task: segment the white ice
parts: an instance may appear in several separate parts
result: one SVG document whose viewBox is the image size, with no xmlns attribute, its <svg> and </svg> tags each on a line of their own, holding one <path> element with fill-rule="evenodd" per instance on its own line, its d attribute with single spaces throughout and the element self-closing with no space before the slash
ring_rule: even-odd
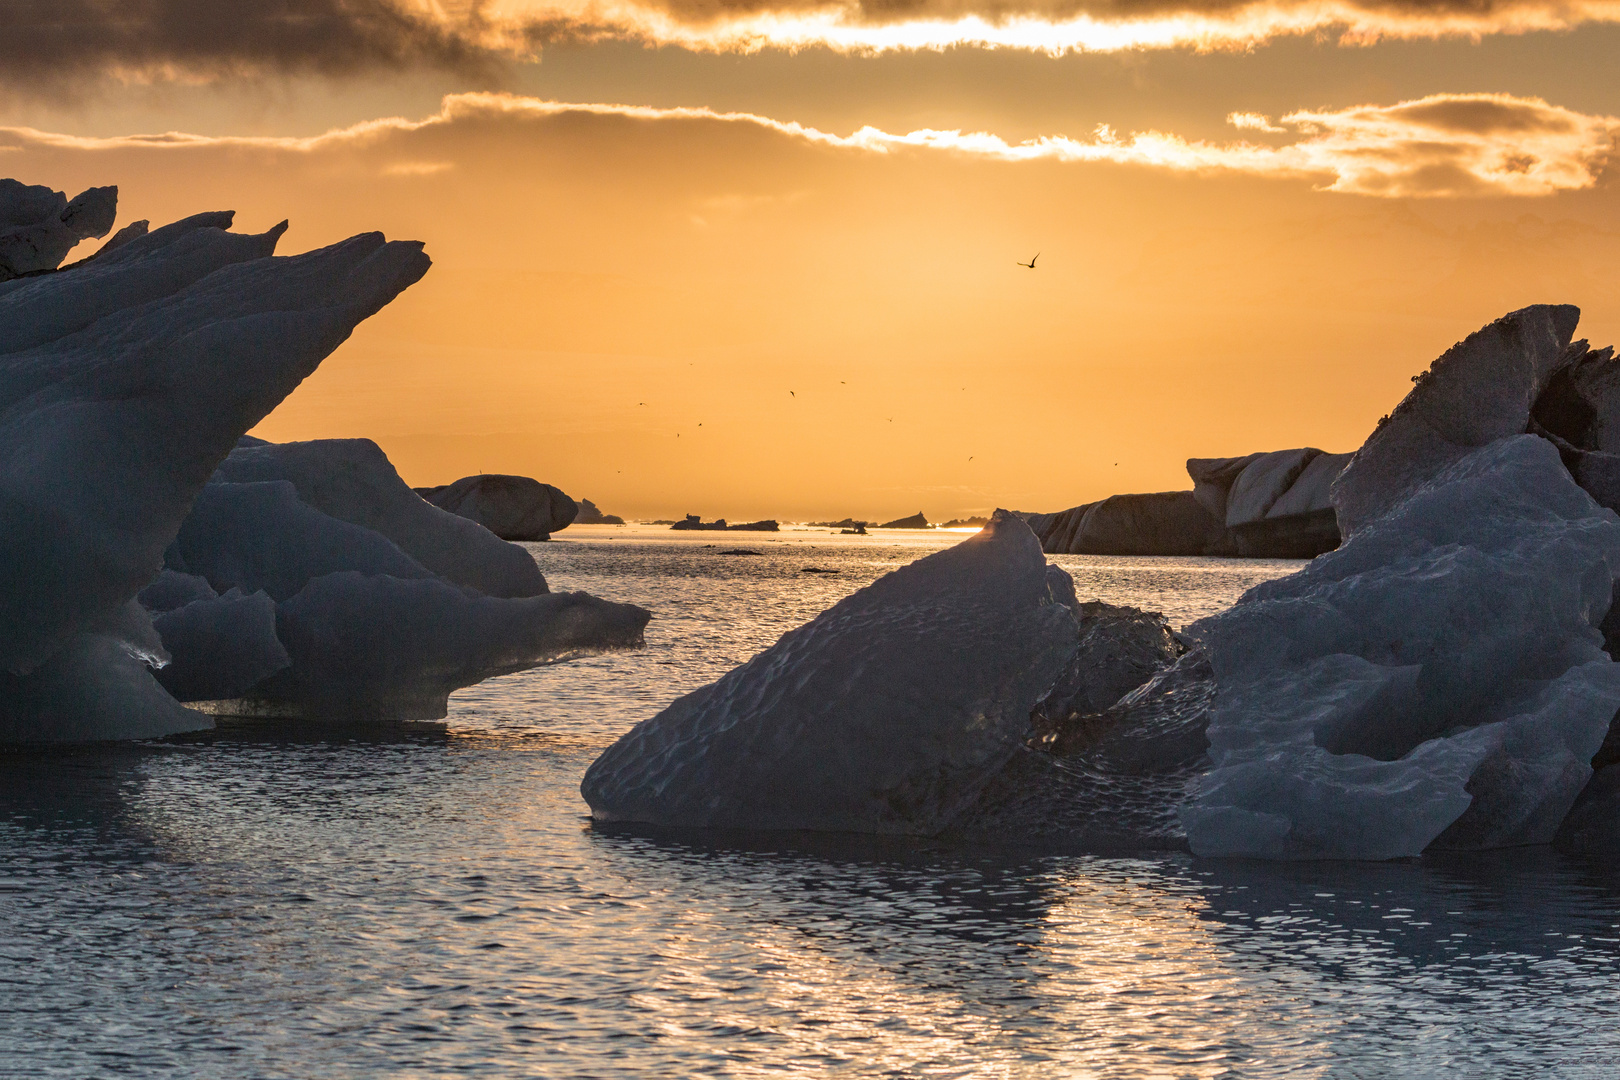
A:
<svg viewBox="0 0 1620 1080">
<path fill-rule="evenodd" d="M 156 674 L 157 681 L 179 701 L 211 701 L 240 698 L 267 677 L 290 666 L 291 659 L 277 636 L 276 602 L 262 590 L 245 595 L 234 587 L 221 596 L 196 599 L 185 605 L 157 615 L 152 622 L 171 658 Z"/>
<path fill-rule="evenodd" d="M 1620 706 L 1620 666 L 1609 660 L 1596 627 L 1607 611 L 1620 558 L 1620 520 L 1573 483 L 1550 442 L 1523 434 L 1489 443 L 1406 488 L 1405 496 L 1300 573 L 1259 586 L 1228 611 L 1190 626 L 1210 656 L 1218 689 L 1208 731 L 1212 769 L 1180 813 L 1195 853 L 1283 858 L 1389 858 L 1419 854 L 1428 846 L 1491 847 L 1547 842 L 1590 774 L 1589 763 Z"/>
</svg>

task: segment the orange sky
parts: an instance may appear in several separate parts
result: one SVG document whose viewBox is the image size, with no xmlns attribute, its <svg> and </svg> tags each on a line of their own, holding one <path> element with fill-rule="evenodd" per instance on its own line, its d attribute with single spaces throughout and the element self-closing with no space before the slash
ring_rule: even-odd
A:
<svg viewBox="0 0 1620 1080">
<path fill-rule="evenodd" d="M 1620 342 L 1620 188 L 1610 174 L 1620 103 L 1609 60 L 1620 37 L 1609 7 L 1556 8 L 1579 28 L 1464 38 L 1385 8 L 1265 7 L 1301 26 L 1339 11 L 1416 39 L 1350 46 L 1335 35 L 1269 37 L 1259 8 L 1210 8 L 1229 36 L 1259 25 L 1262 41 L 1236 54 L 1170 42 L 1122 53 L 963 46 L 943 52 L 732 49 L 716 26 L 804 25 L 802 5 L 641 6 L 590 41 L 504 43 L 489 25 L 458 55 L 304 57 L 292 46 L 267 56 L 187 52 L 169 38 L 112 44 L 0 106 L 0 174 L 70 190 L 119 183 L 122 222 L 234 207 L 245 230 L 292 218 L 283 254 L 373 229 L 426 242 L 435 268 L 328 360 L 257 432 L 271 439 L 366 435 L 379 441 L 413 484 L 442 483 L 475 470 L 528 473 L 625 516 L 950 517 L 1002 506 L 1051 511 L 1116 492 L 1187 487 L 1183 459 L 1305 445 L 1352 450 L 1426 363 L 1477 325 L 1532 301 L 1579 303 L 1584 337 Z M 841 8 L 819 24 L 935 33 L 940 25 L 1044 25 L 1060 45 L 1081 15 L 1101 26 L 1114 8 L 1030 7 L 999 24 L 966 4 L 919 6 L 910 20 Z M 1504 30 L 1551 18 L 1532 4 L 1500 9 Z M 450 10 L 435 48 L 470 34 Z M 30 74 L 0 45 L 0 77 Z"/>
</svg>

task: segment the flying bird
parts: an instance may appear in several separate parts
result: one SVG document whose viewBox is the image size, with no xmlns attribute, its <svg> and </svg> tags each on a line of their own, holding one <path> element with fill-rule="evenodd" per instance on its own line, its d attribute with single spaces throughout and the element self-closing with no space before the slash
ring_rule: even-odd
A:
<svg viewBox="0 0 1620 1080">
<path fill-rule="evenodd" d="M 1027 268 L 1034 269 L 1036 261 L 1039 256 L 1039 251 L 1036 256 L 1026 263 L 1020 262 L 1016 264 Z"/>
<path fill-rule="evenodd" d="M 790 396 L 795 396 L 796 398 L 796 392 L 789 390 Z"/>
</svg>

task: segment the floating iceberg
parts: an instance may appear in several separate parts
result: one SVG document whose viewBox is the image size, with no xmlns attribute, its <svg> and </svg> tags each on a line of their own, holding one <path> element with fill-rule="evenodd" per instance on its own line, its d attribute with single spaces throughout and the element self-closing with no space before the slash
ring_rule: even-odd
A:
<svg viewBox="0 0 1620 1080">
<path fill-rule="evenodd" d="M 415 489 L 426 502 L 478 523 L 503 540 L 514 541 L 544 541 L 574 521 L 580 509 L 577 503 L 558 488 L 526 477 L 506 474 L 480 474 L 461 478 L 448 485 Z"/>
<path fill-rule="evenodd" d="M 1439 846 L 1489 847 L 1548 842 L 1591 774 L 1590 764 L 1620 706 L 1620 667 L 1605 654 L 1599 624 L 1607 612 L 1620 559 L 1620 520 L 1574 484 L 1550 442 L 1521 434 L 1489 444 L 1443 467 L 1382 516 L 1363 524 L 1342 547 L 1313 561 L 1304 571 L 1250 590 L 1231 610 L 1189 627 L 1210 658 L 1217 690 L 1207 730 L 1212 768 L 1181 813 L 1197 853 L 1290 857 L 1391 858 Z"/>
<path fill-rule="evenodd" d="M 73 244 L 111 229 L 117 189 L 94 189 L 70 203 L 57 192 L 0 182 L 0 597 L 0 740 L 68 740 L 147 737 L 212 726 L 210 717 L 175 700 L 257 693 L 275 677 L 295 687 L 298 702 L 343 698 L 319 690 L 317 672 L 333 669 L 307 661 L 309 637 L 365 630 L 332 608 L 352 595 L 374 620 L 399 619 L 387 641 L 396 671 L 415 661 L 431 670 L 416 681 L 432 693 L 412 703 L 413 716 L 443 708 L 444 686 L 580 652 L 635 643 L 648 616 L 640 608 L 550 596 L 531 556 L 473 524 L 431 507 L 409 490 L 374 444 L 361 440 L 277 447 L 241 439 L 365 319 L 422 276 L 430 264 L 420 246 L 368 234 L 291 258 L 271 257 L 286 223 L 256 237 L 230 233 L 231 213 L 202 214 L 150 232 L 142 221 L 126 228 L 88 260 L 57 270 Z M 290 615 L 278 606 L 349 573 L 372 584 L 327 591 Z M 425 607 L 436 599 L 450 634 L 429 630 Z M 436 637 L 430 646 L 400 642 L 403 625 Z M 283 627 L 299 628 L 298 649 L 282 645 Z M 376 597 L 406 596 L 391 607 Z"/>
<path fill-rule="evenodd" d="M 1051 687 L 1078 645 L 1072 584 L 1063 572 L 1047 566 L 1035 535 L 1016 517 L 1000 510 L 981 534 L 901 568 L 848 597 L 717 682 L 687 695 L 619 739 L 587 770 L 580 789 L 597 820 L 711 827 L 832 830 L 931 835 L 947 826 L 1021 747 L 1033 706 Z"/>
</svg>

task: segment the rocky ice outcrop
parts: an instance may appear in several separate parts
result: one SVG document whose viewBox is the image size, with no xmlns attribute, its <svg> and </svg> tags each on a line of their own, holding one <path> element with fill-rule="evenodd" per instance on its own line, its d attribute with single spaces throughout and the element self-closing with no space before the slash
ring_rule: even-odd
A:
<svg viewBox="0 0 1620 1080">
<path fill-rule="evenodd" d="M 877 527 L 895 529 L 927 529 L 932 527 L 923 513 L 921 511 L 911 516 L 897 519 L 884 523 Z"/>
<path fill-rule="evenodd" d="M 715 683 L 687 695 L 619 739 L 587 770 L 580 789 L 597 820 L 645 822 L 673 826 L 832 830 L 931 835 L 949 825 L 1022 746 L 1032 707 L 1052 686 L 1078 645 L 1072 586 L 1066 574 L 1047 566 L 1034 535 L 1014 516 L 1000 510 L 984 530 L 960 544 L 902 567 L 842 601 Z"/>
<path fill-rule="evenodd" d="M 579 509 L 578 504 L 556 487 L 521 476 L 498 474 L 480 474 L 462 478 L 448 485 L 414 489 L 422 498 L 441 509 L 478 523 L 505 541 L 544 541 L 574 521 Z"/>
<path fill-rule="evenodd" d="M 1229 458 L 1188 460 L 1187 468 L 1195 487 L 1190 491 L 1119 495 L 1052 514 L 1024 514 L 1048 553 L 1128 555 L 1202 555 L 1285 558 L 1311 557 L 1336 546 L 1339 539 L 1334 508 L 1329 498 L 1329 485 L 1352 456 L 1328 454 L 1310 447 Z"/>
<path fill-rule="evenodd" d="M 275 557 L 230 572 L 210 562 L 220 579 L 239 573 L 250 588 L 216 597 L 206 581 L 159 571 L 194 503 L 243 435 L 301 382 L 362 321 L 423 275 L 430 263 L 419 246 L 368 234 L 295 257 L 271 257 L 285 224 L 257 237 L 231 234 L 229 213 L 204 214 L 149 232 L 137 222 L 89 260 L 49 273 L 71 246 L 61 236 L 102 235 L 110 228 L 113 189 L 96 189 L 70 204 L 51 193 L 0 185 L 0 216 L 12 244 L 34 251 L 23 275 L 0 283 L 0 596 L 0 740 L 49 740 L 148 737 L 211 726 L 209 716 L 181 706 L 153 675 L 178 651 L 169 680 L 186 695 L 233 689 L 280 659 L 264 631 L 274 597 L 255 588 L 281 582 L 288 561 Z M 387 499 L 371 503 L 329 471 L 327 475 L 223 477 L 289 482 L 304 503 L 341 520 L 372 513 L 405 555 L 438 572 L 420 553 L 443 552 L 447 564 L 488 570 L 489 558 L 422 535 Z M 405 498 L 429 515 L 441 515 L 516 553 L 506 577 L 514 593 L 544 593 L 544 582 L 526 553 L 425 504 L 399 482 Z M 602 642 L 621 644 L 626 622 L 645 623 L 645 611 L 607 612 Z M 580 632 L 561 651 L 588 648 L 588 619 L 548 610 L 543 618 Z M 136 594 L 149 598 L 174 640 L 168 648 Z M 537 624 L 524 632 L 549 650 L 559 642 Z M 25 220 L 42 206 L 54 219 L 40 232 Z M 510 670 L 511 651 L 499 651 L 495 667 Z"/>
</svg>

